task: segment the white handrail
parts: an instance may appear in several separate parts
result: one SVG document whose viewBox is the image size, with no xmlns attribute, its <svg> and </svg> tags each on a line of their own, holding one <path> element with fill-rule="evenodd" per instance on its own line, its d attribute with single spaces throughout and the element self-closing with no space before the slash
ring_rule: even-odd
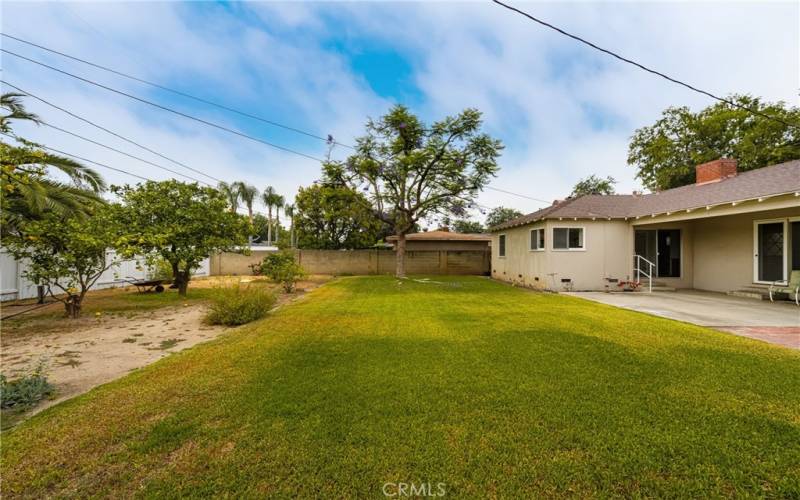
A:
<svg viewBox="0 0 800 500">
<path fill-rule="evenodd" d="M 638 254 L 634 254 L 634 272 L 636 277 L 636 281 L 640 283 L 642 274 L 648 278 L 648 292 L 652 294 L 652 289 L 653 269 L 655 266 L 655 264 L 642 256 Z M 642 262 L 644 262 L 647 266 L 648 271 L 646 273 L 642 268 Z"/>
</svg>

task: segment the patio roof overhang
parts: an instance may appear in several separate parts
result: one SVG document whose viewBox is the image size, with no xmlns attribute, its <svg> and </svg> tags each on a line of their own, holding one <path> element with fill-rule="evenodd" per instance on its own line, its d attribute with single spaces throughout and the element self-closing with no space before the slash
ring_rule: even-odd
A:
<svg viewBox="0 0 800 500">
<path fill-rule="evenodd" d="M 636 225 L 697 219 L 758 212 L 797 207 L 800 211 L 800 191 L 790 191 L 776 194 L 700 206 L 669 212 L 663 212 L 646 215 L 640 215 L 631 218 L 631 224 Z"/>
</svg>

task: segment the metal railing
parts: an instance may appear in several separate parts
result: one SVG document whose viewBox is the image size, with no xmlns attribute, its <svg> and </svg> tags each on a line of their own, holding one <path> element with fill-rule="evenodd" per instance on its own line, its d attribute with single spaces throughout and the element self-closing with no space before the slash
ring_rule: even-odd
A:
<svg viewBox="0 0 800 500">
<path fill-rule="evenodd" d="M 648 278 L 648 293 L 652 293 L 653 271 L 655 264 L 642 256 L 635 253 L 634 258 L 634 276 L 636 282 L 641 283 L 641 277 L 644 276 Z M 644 266 L 646 266 L 646 272 Z"/>
</svg>

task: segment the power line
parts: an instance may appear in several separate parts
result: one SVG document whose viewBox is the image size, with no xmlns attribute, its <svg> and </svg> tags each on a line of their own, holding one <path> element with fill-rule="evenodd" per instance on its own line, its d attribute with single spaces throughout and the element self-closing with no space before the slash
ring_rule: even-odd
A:
<svg viewBox="0 0 800 500">
<path fill-rule="evenodd" d="M 227 132 L 280 150 L 320 162 L 325 162 L 322 159 L 282 146 L 275 144 L 218 124 L 174 109 L 113 88 L 68 72 L 5 49 L 0 48 L 2 52 L 38 65 L 109 91 L 129 98 L 151 106 L 174 114 Z"/>
<path fill-rule="evenodd" d="M 544 203 L 549 205 L 553 202 L 545 200 L 513 192 L 498 188 L 490 187 L 492 186 L 486 186 L 486 190 L 487 189 L 508 194 L 538 202 Z"/>
<path fill-rule="evenodd" d="M 110 150 L 123 155 L 150 165 L 164 170 L 174 174 L 211 187 L 215 187 L 214 186 L 206 182 L 193 177 L 189 176 L 152 162 L 99 142 L 93 140 L 70 131 L 48 123 L 46 122 L 40 122 L 44 125 L 88 142 Z"/>
<path fill-rule="evenodd" d="M 276 145 L 195 117 L 180 112 L 103 85 L 4 49 L 0 50 L 28 61 L 102 88 L 179 115 L 268 145 L 321 162 L 322 160 L 313 156 Z M 4 36 L 84 63 L 119 75 L 212 105 L 219 107 L 263 121 L 269 121 L 199 98 L 129 75 L 39 45 L 4 33 L 0 33 Z M 97 126 L 101 129 L 163 158 L 220 182 L 221 180 L 164 156 L 146 147 L 125 138 L 105 128 Z M 2 82 L 42 102 L 93 125 L 98 126 L 91 122 L 7 82 L 0 80 Z M 550 201 L 540 199 L 521 194 L 487 186 L 488 189 L 550 205 Z M 327 141 L 327 139 L 300 130 L 287 127 L 282 127 L 320 139 Z M 352 146 L 336 142 L 336 144 L 352 148 Z M 200 182 L 196 179 L 184 175 L 184 177 Z M 177 173 L 164 167 L 158 166 L 171 172 Z M 126 153 L 114 150 L 122 154 Z"/>
<path fill-rule="evenodd" d="M 243 111 L 206 99 L 128 74 L 121 71 L 86 60 L 18 37 L 4 33 L 0 33 L 3 36 L 17 41 L 61 56 L 141 83 L 187 98 L 256 120 L 278 127 L 332 144 L 354 149 L 353 146 L 336 141 L 332 141 L 328 138 L 324 137 L 259 116 Z"/>
<path fill-rule="evenodd" d="M 182 167 L 216 181 L 223 182 L 219 179 L 164 155 L 150 148 L 117 133 L 88 119 L 78 115 L 72 112 L 30 92 L 8 82 L 0 79 L 0 83 L 7 85 L 53 108 L 63 112 L 79 120 L 103 131 L 153 154 Z"/>
<path fill-rule="evenodd" d="M 120 169 L 98 162 L 91 160 L 72 154 L 47 146 L 37 144 L 38 147 L 63 155 L 71 157 L 75 159 L 103 167 L 117 172 L 126 174 L 140 179 L 146 181 L 157 182 L 151 179 Z M 0 132 L 0 134 L 11 138 L 20 141 L 20 138 L 12 134 Z"/>
<path fill-rule="evenodd" d="M 800 128 L 800 125 L 789 123 L 780 118 L 768 115 L 760 111 L 751 109 L 747 107 L 725 98 L 717 96 L 711 93 L 652 69 L 607 49 L 603 48 L 576 35 L 570 33 L 547 22 L 537 18 L 530 14 L 522 10 L 507 4 L 499 0 L 491 0 L 496 4 L 521 15 L 528 19 L 597 50 L 654 75 L 658 76 L 671 82 L 729 105 L 749 112 L 767 119 L 782 123 L 783 125 L 794 128 Z"/>
</svg>

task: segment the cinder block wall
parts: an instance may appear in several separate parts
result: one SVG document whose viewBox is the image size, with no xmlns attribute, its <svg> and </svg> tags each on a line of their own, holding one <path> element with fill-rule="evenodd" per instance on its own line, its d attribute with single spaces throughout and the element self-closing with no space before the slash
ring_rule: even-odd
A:
<svg viewBox="0 0 800 500">
<path fill-rule="evenodd" d="M 362 250 L 295 250 L 295 256 L 302 267 L 310 274 L 356 275 L 394 274 L 395 269 L 395 254 L 394 250 L 378 249 Z M 406 252 L 406 271 L 410 274 L 446 274 L 479 275 L 488 274 L 490 270 L 490 252 L 482 250 L 416 250 Z M 249 265 L 262 261 L 269 252 L 257 251 L 248 256 L 232 253 L 222 253 L 211 258 L 211 275 L 252 275 Z"/>
</svg>

